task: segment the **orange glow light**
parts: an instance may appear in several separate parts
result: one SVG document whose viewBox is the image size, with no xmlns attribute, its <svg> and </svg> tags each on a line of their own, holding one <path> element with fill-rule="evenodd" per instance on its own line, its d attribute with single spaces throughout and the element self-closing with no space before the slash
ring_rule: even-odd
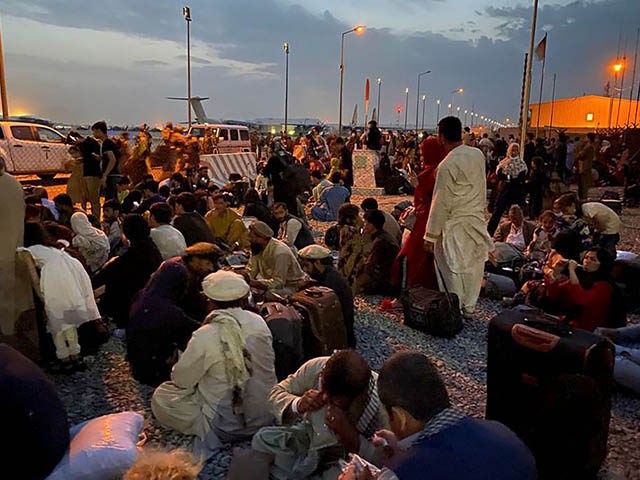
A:
<svg viewBox="0 0 640 480">
<path fill-rule="evenodd" d="M 361 25 L 359 25 L 354 28 L 354 32 L 358 33 L 359 34 L 364 32 L 365 30 L 365 26 Z"/>
<path fill-rule="evenodd" d="M 618 64 L 613 65 L 613 70 L 616 72 L 620 72 L 622 70 L 623 66 L 621 63 L 616 63 Z"/>
</svg>

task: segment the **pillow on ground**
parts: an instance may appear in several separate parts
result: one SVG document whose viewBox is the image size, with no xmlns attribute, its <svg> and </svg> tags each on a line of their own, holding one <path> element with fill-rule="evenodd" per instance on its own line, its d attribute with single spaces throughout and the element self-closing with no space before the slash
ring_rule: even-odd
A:
<svg viewBox="0 0 640 480">
<path fill-rule="evenodd" d="M 136 461 L 138 452 L 136 444 L 139 435 L 142 431 L 144 422 L 142 415 L 134 412 L 125 412 L 103 416 L 89 420 L 75 426 L 70 429 L 71 440 L 69 449 L 61 461 L 46 480 L 81 480 L 89 478 L 93 480 L 110 480 L 121 477 Z"/>
</svg>

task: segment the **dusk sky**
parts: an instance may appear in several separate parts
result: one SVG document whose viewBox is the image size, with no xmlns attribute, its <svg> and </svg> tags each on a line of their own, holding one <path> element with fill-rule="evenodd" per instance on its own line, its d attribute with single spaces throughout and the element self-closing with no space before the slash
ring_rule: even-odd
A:
<svg viewBox="0 0 640 480">
<path fill-rule="evenodd" d="M 421 94 L 427 95 L 427 124 L 434 124 L 438 97 L 443 114 L 455 88 L 462 87 L 466 91 L 454 101 L 464 109 L 471 109 L 500 121 L 517 118 L 523 70 L 523 57 L 528 47 L 532 2 L 513 0 L 378 0 L 347 2 L 343 0 L 192 0 L 192 94 L 213 98 L 204 104 L 209 117 L 235 119 L 283 116 L 284 78 L 283 41 L 291 43 L 289 116 L 317 118 L 337 123 L 340 34 L 357 24 L 367 25 L 365 34 L 346 36 L 344 117 L 347 124 L 357 102 L 362 113 L 365 79 L 372 82 L 371 102 L 374 107 L 377 93 L 375 78 L 382 77 L 381 122 L 395 125 L 394 105 L 405 103 L 405 87 L 409 87 L 409 126 L 415 121 L 416 73 L 430 69 L 432 73 L 421 78 Z M 28 113 L 71 124 L 88 123 L 104 118 L 111 124 L 155 123 L 186 120 L 186 105 L 164 98 L 168 96 L 186 96 L 185 25 L 179 0 L 105 0 L 97 3 L 78 0 L 1 0 L 0 17 L 4 46 L 10 110 L 13 115 Z M 557 98 L 602 93 L 616 56 L 620 32 L 629 62 L 625 87 L 630 86 L 637 29 L 640 25 L 640 0 L 573 1 L 540 1 L 536 42 L 549 32 L 544 99 L 550 100 L 553 73 L 557 73 Z M 540 63 L 535 62 L 531 102 L 538 100 Z"/>
</svg>

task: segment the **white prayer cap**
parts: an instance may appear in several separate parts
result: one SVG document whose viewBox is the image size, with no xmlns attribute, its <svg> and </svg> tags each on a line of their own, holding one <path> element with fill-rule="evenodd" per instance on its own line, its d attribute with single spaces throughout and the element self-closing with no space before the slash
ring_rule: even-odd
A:
<svg viewBox="0 0 640 480">
<path fill-rule="evenodd" d="M 327 248 L 317 244 L 313 244 L 305 247 L 301 249 L 298 253 L 299 257 L 306 260 L 319 260 L 327 258 L 331 256 L 331 251 Z"/>
<path fill-rule="evenodd" d="M 222 270 L 207 275 L 202 282 L 203 293 L 212 300 L 219 301 L 228 302 L 241 299 L 249 294 L 250 288 L 242 276 L 230 271 Z"/>
</svg>

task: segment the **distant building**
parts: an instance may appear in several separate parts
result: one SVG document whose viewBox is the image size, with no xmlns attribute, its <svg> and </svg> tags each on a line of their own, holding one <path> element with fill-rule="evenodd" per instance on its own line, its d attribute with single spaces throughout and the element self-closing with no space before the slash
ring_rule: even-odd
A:
<svg viewBox="0 0 640 480">
<path fill-rule="evenodd" d="M 638 124 L 640 120 L 640 107 L 639 102 L 616 98 L 594 95 L 587 95 L 580 97 L 559 99 L 554 102 L 546 102 L 530 105 L 531 117 L 529 128 L 534 129 L 538 123 L 538 115 L 540 129 L 565 130 L 569 133 L 584 133 L 598 129 L 613 127 L 623 127 L 628 124 Z"/>
</svg>

